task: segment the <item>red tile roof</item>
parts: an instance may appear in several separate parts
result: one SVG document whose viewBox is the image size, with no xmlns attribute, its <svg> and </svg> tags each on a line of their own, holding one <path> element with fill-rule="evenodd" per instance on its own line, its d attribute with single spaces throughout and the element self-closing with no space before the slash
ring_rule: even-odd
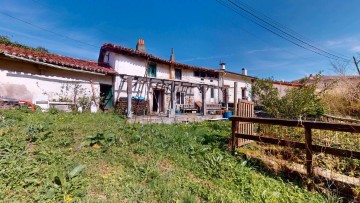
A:
<svg viewBox="0 0 360 203">
<path fill-rule="evenodd" d="M 48 64 L 60 66 L 77 70 L 99 73 L 108 74 L 114 74 L 117 72 L 107 64 L 102 64 L 95 61 L 85 60 L 74 58 L 59 55 L 50 53 L 36 51 L 17 47 L 9 46 L 0 43 L 0 54 L 4 54 L 12 56 L 18 57 L 36 62 L 40 62 Z"/>
<path fill-rule="evenodd" d="M 273 84 L 283 85 L 286 86 L 301 87 L 302 85 L 301 84 L 297 82 L 293 82 L 279 81 L 273 81 Z"/>
<path fill-rule="evenodd" d="M 150 54 L 121 46 L 107 43 L 105 43 L 101 48 L 99 57 L 98 61 L 103 64 L 106 51 L 110 51 L 116 53 L 133 56 L 143 57 L 141 58 L 149 59 L 149 61 L 161 63 L 166 64 L 173 65 L 176 67 L 181 67 L 185 68 L 203 70 L 205 71 L 218 72 L 218 70 L 214 69 L 195 66 L 179 63 L 174 61 L 168 60 L 154 56 Z"/>
</svg>

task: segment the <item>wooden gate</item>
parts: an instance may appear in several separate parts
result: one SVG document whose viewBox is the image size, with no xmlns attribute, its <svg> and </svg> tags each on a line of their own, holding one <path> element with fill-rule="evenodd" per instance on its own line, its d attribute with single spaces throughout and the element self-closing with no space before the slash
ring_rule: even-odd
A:
<svg viewBox="0 0 360 203">
<path fill-rule="evenodd" d="M 239 99 L 238 102 L 237 111 L 237 115 L 235 116 L 246 117 L 254 117 L 254 103 L 246 100 Z M 248 122 L 239 122 L 239 120 L 236 124 L 236 130 L 238 133 L 245 134 L 253 134 L 253 125 L 255 124 Z M 243 146 L 252 142 L 254 141 L 250 140 L 237 138 L 235 138 L 236 140 L 235 142 L 237 147 Z"/>
</svg>

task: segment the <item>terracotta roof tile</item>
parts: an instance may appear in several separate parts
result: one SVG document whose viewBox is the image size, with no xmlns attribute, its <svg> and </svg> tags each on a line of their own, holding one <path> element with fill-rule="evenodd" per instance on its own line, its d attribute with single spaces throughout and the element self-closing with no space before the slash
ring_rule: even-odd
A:
<svg viewBox="0 0 360 203">
<path fill-rule="evenodd" d="M 35 51 L 17 47 L 9 46 L 0 43 L 0 53 L 13 55 L 14 56 L 34 61 L 38 61 L 54 65 L 59 65 L 77 70 L 83 70 L 87 71 L 108 74 L 114 74 L 117 72 L 107 64 L 99 63 L 95 61 L 73 58 L 59 55 L 50 53 Z"/>
<path fill-rule="evenodd" d="M 116 53 L 129 55 L 138 56 L 147 59 L 151 60 L 149 61 L 157 62 L 170 65 L 172 64 L 177 67 L 181 67 L 185 68 L 202 70 L 214 72 L 218 72 L 218 70 L 214 69 L 195 66 L 179 63 L 174 61 L 168 60 L 154 56 L 150 54 L 121 46 L 107 43 L 105 43 L 101 48 L 98 62 L 103 62 L 104 57 L 106 51 L 110 51 Z"/>
</svg>

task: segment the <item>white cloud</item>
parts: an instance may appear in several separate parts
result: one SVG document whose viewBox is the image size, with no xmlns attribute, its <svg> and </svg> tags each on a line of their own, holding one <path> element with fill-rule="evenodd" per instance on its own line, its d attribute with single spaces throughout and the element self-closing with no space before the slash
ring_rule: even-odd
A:
<svg viewBox="0 0 360 203">
<path fill-rule="evenodd" d="M 258 49 L 250 50 L 245 53 L 250 54 L 252 54 L 262 52 L 274 52 L 282 50 L 283 49 L 277 48 L 265 48 L 263 49 Z"/>
<path fill-rule="evenodd" d="M 198 57 L 187 59 L 179 60 L 179 62 L 190 62 L 200 60 L 216 59 L 226 58 L 237 55 L 239 54 L 229 54 L 227 55 L 222 55 L 214 56 Z"/>
<path fill-rule="evenodd" d="M 360 52 L 360 46 L 355 46 L 351 48 L 351 50 L 356 52 Z"/>
<path fill-rule="evenodd" d="M 329 40 L 325 42 L 325 45 L 329 47 L 339 47 L 346 46 L 350 44 L 358 42 L 358 39 L 357 39 L 353 37 L 347 37 L 338 39 L 330 40 Z"/>
</svg>

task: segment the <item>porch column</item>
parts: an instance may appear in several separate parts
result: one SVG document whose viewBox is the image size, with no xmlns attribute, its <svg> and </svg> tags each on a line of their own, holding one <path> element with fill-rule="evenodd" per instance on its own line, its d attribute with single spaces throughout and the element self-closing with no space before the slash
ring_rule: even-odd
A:
<svg viewBox="0 0 360 203">
<path fill-rule="evenodd" d="M 132 85 L 133 77 L 131 76 L 130 75 L 127 79 L 127 118 L 132 118 L 132 112 L 131 114 L 132 108 Z"/>
<path fill-rule="evenodd" d="M 147 92 L 147 104 L 148 102 L 147 106 L 148 106 L 147 112 L 150 116 L 151 112 L 151 107 L 152 109 L 150 98 L 150 92 L 152 88 L 152 81 L 150 77 L 147 81 L 149 82 Z"/>
<path fill-rule="evenodd" d="M 237 104 L 238 99 L 237 92 L 238 86 L 238 82 L 234 82 L 234 110 L 233 115 L 237 116 L 237 106 L 238 102 Z"/>
<path fill-rule="evenodd" d="M 201 115 L 204 116 L 206 115 L 206 96 L 207 88 L 204 84 L 202 87 L 201 85 L 202 93 L 202 104 L 201 111 Z"/>
<path fill-rule="evenodd" d="M 228 104 L 229 100 L 228 102 L 229 98 L 229 89 L 227 86 L 225 89 L 225 106 L 227 111 L 228 109 Z"/>
<path fill-rule="evenodd" d="M 171 108 L 170 117 L 175 117 L 176 103 L 176 95 L 175 82 L 173 81 L 171 85 Z"/>
</svg>

